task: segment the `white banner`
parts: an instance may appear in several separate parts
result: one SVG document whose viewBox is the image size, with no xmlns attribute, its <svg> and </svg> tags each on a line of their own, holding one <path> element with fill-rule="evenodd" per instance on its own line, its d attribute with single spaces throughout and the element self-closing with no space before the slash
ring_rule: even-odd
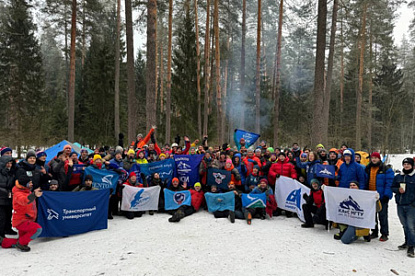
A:
<svg viewBox="0 0 415 276">
<path fill-rule="evenodd" d="M 158 210 L 158 205 L 160 189 L 160 186 L 156 186 L 147 188 L 140 188 L 124 185 L 124 189 L 122 191 L 122 200 L 121 211 L 141 211 L 154 210 Z"/>
<path fill-rule="evenodd" d="M 327 220 L 335 222 L 362 228 L 374 229 L 376 224 L 375 220 L 376 208 L 376 191 L 368 191 L 355 189 L 341 188 L 327 186 L 324 190 L 324 196 L 325 196 Z"/>
<path fill-rule="evenodd" d="M 297 213 L 299 219 L 304 222 L 305 221 L 302 206 L 306 202 L 303 198 L 303 194 L 305 193 L 309 196 L 310 189 L 296 180 L 288 177 L 281 176 L 276 179 L 275 188 L 275 198 L 277 202 L 279 208 L 289 211 Z"/>
</svg>

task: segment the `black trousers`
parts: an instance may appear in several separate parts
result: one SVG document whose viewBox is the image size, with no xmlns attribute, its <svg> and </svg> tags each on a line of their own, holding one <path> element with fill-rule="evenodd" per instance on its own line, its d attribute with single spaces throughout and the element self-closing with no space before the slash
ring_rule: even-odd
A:
<svg viewBox="0 0 415 276">
<path fill-rule="evenodd" d="M 11 229 L 12 225 L 11 223 L 12 213 L 12 205 L 0 205 L 0 236 L 3 237 L 5 236 L 5 232 Z"/>
</svg>

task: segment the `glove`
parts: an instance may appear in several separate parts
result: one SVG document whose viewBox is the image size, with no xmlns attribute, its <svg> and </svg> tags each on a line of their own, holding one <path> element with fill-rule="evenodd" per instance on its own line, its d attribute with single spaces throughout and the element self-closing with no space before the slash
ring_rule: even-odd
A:
<svg viewBox="0 0 415 276">
<path fill-rule="evenodd" d="M 308 200 L 308 196 L 305 192 L 303 195 L 303 198 L 306 202 Z"/>
<path fill-rule="evenodd" d="M 385 203 L 389 202 L 389 200 L 390 200 L 388 196 L 383 196 L 381 200 L 381 201 Z"/>
<path fill-rule="evenodd" d="M 276 175 L 277 180 L 280 176 L 279 174 L 276 174 Z"/>
</svg>

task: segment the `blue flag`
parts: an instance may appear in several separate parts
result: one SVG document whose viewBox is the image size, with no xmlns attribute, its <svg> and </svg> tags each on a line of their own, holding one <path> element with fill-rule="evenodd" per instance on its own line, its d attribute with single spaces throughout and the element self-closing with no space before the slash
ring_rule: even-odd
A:
<svg viewBox="0 0 415 276">
<path fill-rule="evenodd" d="M 76 174 L 78 174 L 83 173 L 84 169 L 87 166 L 83 164 L 74 164 L 73 167 L 73 172 L 71 173 Z"/>
<path fill-rule="evenodd" d="M 265 193 L 257 194 L 252 194 L 254 193 L 247 194 L 243 193 L 242 196 L 242 203 L 243 207 L 248 208 L 265 208 L 266 206 L 266 195 Z"/>
<path fill-rule="evenodd" d="M 241 147 L 240 142 L 241 138 L 244 138 L 245 142 L 245 147 L 247 148 L 254 144 L 260 136 L 259 134 L 254 133 L 243 130 L 237 129 L 235 129 L 234 136 L 234 141 L 239 151 Z"/>
<path fill-rule="evenodd" d="M 109 189 L 101 190 L 79 192 L 57 192 L 45 191 L 42 196 L 38 200 L 38 217 L 37 221 L 43 229 L 40 237 L 57 237 L 74 235 L 96 230 L 107 229 L 107 224 L 109 197 Z"/>
<path fill-rule="evenodd" d="M 165 203 L 165 210 L 174 210 L 179 208 L 180 206 L 185 205 L 191 206 L 191 195 L 189 190 L 174 192 L 168 189 L 164 189 Z"/>
<path fill-rule="evenodd" d="M 227 210 L 234 211 L 235 205 L 235 196 L 233 191 L 229 191 L 231 192 L 221 193 L 211 193 L 209 192 L 205 194 L 205 197 L 208 208 L 208 211 L 212 213 L 216 211 L 223 211 Z"/>
<path fill-rule="evenodd" d="M 231 180 L 231 172 L 226 170 L 220 170 L 216 168 L 210 168 L 208 169 L 207 178 L 207 184 L 208 186 L 217 185 L 218 189 L 223 190 L 228 190 L 228 184 Z"/>
<path fill-rule="evenodd" d="M 317 163 L 316 166 L 315 170 L 316 174 L 317 177 L 333 179 L 335 178 L 335 166 L 333 165 L 324 165 Z"/>
<path fill-rule="evenodd" d="M 141 176 L 141 170 L 139 164 L 134 164 L 129 171 L 129 173 L 134 172 L 136 174 L 137 180 L 140 184 L 141 183 L 143 182 Z"/>
<path fill-rule="evenodd" d="M 113 194 L 115 194 L 119 176 L 116 172 L 108 170 L 102 169 L 103 170 L 96 169 L 92 167 L 86 167 L 84 171 L 84 176 L 88 175 L 92 175 L 93 179 L 93 187 L 95 187 L 101 190 L 104 189 L 113 189 Z"/>
<path fill-rule="evenodd" d="M 202 160 L 204 155 L 175 155 L 174 158 L 176 166 L 176 175 L 182 183 L 185 182 L 187 183 L 188 187 L 193 187 L 193 185 L 197 182 L 199 182 L 199 165 Z"/>
<path fill-rule="evenodd" d="M 148 183 L 151 179 L 151 174 L 156 173 L 158 173 L 163 181 L 167 180 L 167 183 L 169 186 L 174 175 L 175 165 L 175 163 L 173 159 L 165 159 L 165 160 L 144 164 L 139 164 L 140 171 L 146 175 Z"/>
</svg>

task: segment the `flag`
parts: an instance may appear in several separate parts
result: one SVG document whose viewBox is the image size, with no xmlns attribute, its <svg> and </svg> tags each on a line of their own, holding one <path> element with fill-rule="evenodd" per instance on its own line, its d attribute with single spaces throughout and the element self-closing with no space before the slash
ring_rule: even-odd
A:
<svg viewBox="0 0 415 276">
<path fill-rule="evenodd" d="M 140 188 L 124 185 L 122 192 L 122 200 L 121 211 L 141 211 L 154 210 L 158 210 L 158 205 L 160 189 L 160 186 L 156 186 L 147 188 Z"/>
<path fill-rule="evenodd" d="M 199 165 L 202 160 L 204 155 L 175 155 L 174 157 L 176 168 L 176 175 L 182 183 L 186 182 L 188 185 L 188 187 L 193 187 L 193 185 L 197 182 L 199 182 Z"/>
<path fill-rule="evenodd" d="M 231 192 L 221 193 L 211 193 L 209 192 L 205 194 L 205 198 L 207 203 L 208 209 L 208 211 L 212 213 L 216 211 L 223 211 L 227 210 L 234 211 L 235 205 L 235 196 L 233 191 L 229 191 Z"/>
<path fill-rule="evenodd" d="M 281 176 L 276 180 L 275 189 L 275 198 L 277 202 L 278 207 L 287 211 L 294 212 L 297 214 L 299 219 L 304 222 L 304 214 L 302 209 L 302 205 L 306 203 L 302 196 L 305 192 L 308 196 L 310 193 L 310 189 L 296 180 L 288 177 Z"/>
<path fill-rule="evenodd" d="M 155 173 L 159 173 L 160 177 L 163 181 L 167 181 L 167 183 L 169 186 L 174 175 L 175 165 L 175 163 L 173 159 L 165 159 L 165 160 L 144 164 L 139 164 L 140 172 L 145 174 L 147 178 L 147 182 L 151 182 L 151 174 Z"/>
<path fill-rule="evenodd" d="M 86 166 L 87 165 L 81 164 L 75 164 L 73 165 L 73 169 L 72 173 L 75 174 L 79 174 L 83 172 L 83 171 Z"/>
<path fill-rule="evenodd" d="M 141 170 L 139 164 L 133 164 L 131 168 L 128 173 L 130 174 L 130 173 L 134 172 L 136 174 L 137 180 L 139 183 L 143 183 L 141 176 Z"/>
<path fill-rule="evenodd" d="M 100 189 L 113 189 L 112 194 L 115 194 L 117 185 L 119 179 L 119 175 L 116 172 L 108 170 L 102 169 L 96 169 L 92 167 L 86 167 L 84 171 L 84 177 L 87 175 L 91 175 L 93 178 L 93 187 Z"/>
<path fill-rule="evenodd" d="M 333 179 L 335 178 L 335 166 L 333 165 L 325 165 L 317 163 L 316 166 L 315 170 L 316 174 L 317 177 Z"/>
<path fill-rule="evenodd" d="M 243 207 L 248 208 L 266 208 L 266 193 L 254 194 L 253 193 L 247 194 L 243 193 L 242 196 L 242 203 Z"/>
<path fill-rule="evenodd" d="M 226 170 L 220 170 L 216 168 L 209 168 L 207 174 L 207 185 L 209 186 L 213 185 L 217 185 L 218 189 L 224 190 L 228 190 L 228 184 L 231 180 L 231 172 Z"/>
<path fill-rule="evenodd" d="M 237 129 L 235 129 L 234 136 L 234 141 L 239 151 L 241 147 L 240 142 L 241 137 L 242 138 L 244 138 L 245 142 L 245 147 L 247 148 L 254 144 L 260 136 L 259 134 L 254 133 L 243 130 Z"/>
<path fill-rule="evenodd" d="M 327 186 L 324 190 L 324 193 L 326 205 L 326 212 L 327 220 L 357 227 L 364 228 L 374 229 L 376 224 L 375 220 L 376 210 L 376 191 L 368 191 L 355 189 L 341 188 Z"/>
<path fill-rule="evenodd" d="M 191 195 L 189 190 L 174 192 L 166 188 L 164 189 L 165 203 L 165 210 L 174 210 L 179 208 L 180 206 L 185 205 L 191 206 Z"/>
<path fill-rule="evenodd" d="M 58 237 L 74 235 L 96 230 L 107 229 L 108 208 L 109 200 L 109 189 L 101 190 L 79 192 L 59 192 L 45 191 L 42 196 L 38 200 L 38 216 L 37 221 L 43 229 L 40 237 Z"/>
</svg>

